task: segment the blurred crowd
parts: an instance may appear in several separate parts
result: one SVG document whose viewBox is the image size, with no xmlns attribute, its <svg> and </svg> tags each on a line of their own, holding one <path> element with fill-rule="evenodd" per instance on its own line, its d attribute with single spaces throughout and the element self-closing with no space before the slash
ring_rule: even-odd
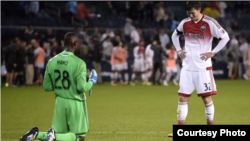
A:
<svg viewBox="0 0 250 141">
<path fill-rule="evenodd" d="M 166 53 L 172 45 L 170 34 L 167 34 L 167 30 L 162 28 L 156 29 L 154 34 L 152 34 L 150 38 L 146 38 L 144 30 L 138 25 L 138 21 L 146 18 L 150 18 L 162 24 L 165 20 L 172 19 L 172 23 L 171 30 L 173 31 L 179 23 L 179 21 L 164 12 L 164 8 L 160 2 L 136 2 L 124 3 L 129 5 L 125 6 L 125 9 L 119 7 L 113 2 L 109 2 L 107 3 L 111 13 L 120 13 L 127 8 L 133 9 L 128 14 L 124 28 L 115 30 L 111 29 L 107 29 L 102 33 L 98 27 L 93 29 L 93 32 L 89 32 L 90 29 L 86 26 L 76 27 L 74 31 L 80 36 L 80 47 L 79 51 L 76 55 L 86 62 L 88 69 L 95 68 L 100 76 L 102 75 L 103 67 L 111 69 L 110 63 L 111 53 L 114 46 L 114 41 L 119 42 L 122 47 L 126 49 L 127 53 L 128 70 L 132 75 L 134 59 L 133 50 L 141 41 L 144 41 L 143 47 L 145 48 L 156 40 Z M 64 50 L 63 42 L 57 38 L 57 36 L 49 27 L 46 32 L 42 33 L 33 29 L 32 25 L 28 25 L 18 36 L 11 38 L 9 44 L 1 47 L 2 53 L 2 68 L 1 72 L 3 77 L 2 81 L 7 86 L 42 84 L 44 71 L 48 60 Z M 250 53 L 249 37 L 243 34 L 234 34 L 236 33 L 240 33 L 240 28 L 236 20 L 231 26 L 229 22 L 223 27 L 229 34 L 231 39 L 227 46 L 212 59 L 213 63 L 223 61 L 228 64 L 228 78 L 232 79 L 241 78 L 250 79 Z M 89 9 L 85 7 L 83 2 L 74 2 L 72 1 L 67 3 L 68 13 L 64 16 L 71 19 L 72 15 L 82 19 L 101 17 L 101 14 L 97 14 L 94 9 Z M 228 7 L 232 7 L 231 2 L 213 2 L 211 3 L 205 3 L 205 7 L 203 13 L 217 19 L 221 17 L 225 16 L 225 11 Z M 25 14 L 29 13 L 33 17 L 39 12 L 39 2 L 25 2 L 20 4 L 26 12 L 22 13 Z M 241 6 L 237 11 L 244 13 L 249 12 L 245 5 L 250 3 L 241 2 L 243 3 L 237 3 L 238 7 Z M 179 57 L 176 59 L 178 67 L 177 81 L 180 71 L 181 61 Z M 170 81 L 172 78 L 163 78 L 166 76 L 162 74 L 161 83 L 165 80 Z M 184 38 L 180 36 L 181 45 L 184 46 Z M 162 55 L 162 62 L 166 61 L 166 56 Z M 218 41 L 214 39 L 213 46 L 217 45 Z M 97 83 L 102 83 L 101 76 Z M 131 75 L 129 77 L 129 82 L 131 79 Z M 158 6 L 158 10 L 154 8 Z"/>
</svg>

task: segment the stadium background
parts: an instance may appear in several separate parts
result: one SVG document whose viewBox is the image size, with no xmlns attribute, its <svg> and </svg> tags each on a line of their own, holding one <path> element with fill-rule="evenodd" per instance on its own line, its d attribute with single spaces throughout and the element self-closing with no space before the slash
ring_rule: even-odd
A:
<svg viewBox="0 0 250 141">
<path fill-rule="evenodd" d="M 89 50 L 96 45 L 101 53 L 105 52 L 102 48 L 102 42 L 94 39 L 100 39 L 107 30 L 111 30 L 115 35 L 119 35 L 121 39 L 124 43 L 128 43 L 128 48 L 129 56 L 128 60 L 130 71 L 133 64 L 133 55 L 130 55 L 135 44 L 131 43 L 130 34 L 134 28 L 139 28 L 140 37 L 145 41 L 145 45 L 149 44 L 153 38 L 159 38 L 157 31 L 165 30 L 171 42 L 171 34 L 181 20 L 187 16 L 185 9 L 185 2 L 170 2 L 166 1 L 162 2 L 109 2 L 85 1 L 84 4 L 87 9 L 85 19 L 81 19 L 67 10 L 67 1 L 58 2 L 48 1 L 50 2 L 39 1 L 39 8 L 33 8 L 29 13 L 25 13 L 25 7 L 30 4 L 37 5 L 37 2 L 11 2 L 1 1 L 1 63 L 4 64 L 4 52 L 6 47 L 10 44 L 10 40 L 19 37 L 24 37 L 28 40 L 33 37 L 39 39 L 41 47 L 46 40 L 52 37 L 62 45 L 61 42 L 66 32 L 73 31 L 77 32 L 81 38 L 81 49 L 79 56 L 87 63 L 88 69 L 93 68 Z M 128 88 L 128 87 L 119 86 L 110 88 L 109 84 L 104 84 L 93 87 L 93 96 L 88 98 L 89 116 L 91 120 L 90 125 L 91 129 L 88 138 L 93 141 L 118 141 L 133 140 L 137 141 L 156 140 L 165 140 L 168 133 L 172 132 L 171 125 L 176 124 L 176 111 L 177 93 L 178 87 L 170 86 L 168 88 L 161 86 L 151 87 L 141 86 Z M 2 140 L 11 141 L 18 138 L 31 127 L 35 125 L 39 126 L 41 130 L 45 131 L 50 127 L 54 104 L 54 97 L 53 93 L 45 94 L 41 86 L 30 87 L 8 88 L 2 87 L 1 92 L 2 128 L 1 136 Z M 247 101 L 249 97 L 249 81 L 238 80 L 232 81 L 223 79 L 228 79 L 228 64 L 231 59 L 228 50 L 231 45 L 230 41 L 225 48 L 213 58 L 213 70 L 220 93 L 214 100 L 216 104 L 215 124 L 249 124 L 249 102 Z M 231 38 L 234 36 L 239 43 L 238 46 L 242 44 L 241 39 L 245 38 L 250 42 L 250 2 L 239 2 L 226 2 L 222 3 L 212 2 L 202 2 L 202 11 L 206 14 L 216 19 L 229 34 Z M 205 124 L 205 115 L 200 115 L 204 110 L 201 100 L 194 96 L 190 101 L 190 110 L 186 124 Z M 110 67 L 109 60 L 104 58 L 101 62 L 103 81 L 109 81 L 109 77 Z M 238 56 L 235 61 L 239 63 L 237 77 L 241 79 L 245 70 L 242 63 L 242 56 Z M 53 48 L 52 43 L 49 49 L 44 47 L 45 53 Z M 219 42 L 214 38 L 213 47 Z M 28 27 L 32 27 L 33 31 L 27 32 Z M 52 35 L 48 34 L 48 29 L 52 29 Z M 96 41 L 92 43 L 88 42 L 91 38 Z M 184 45 L 183 37 L 181 37 L 181 45 Z M 99 33 L 95 32 L 99 27 Z M 45 59 L 47 60 L 52 56 L 49 56 Z M 2 78 L 4 85 L 4 75 Z"/>
</svg>

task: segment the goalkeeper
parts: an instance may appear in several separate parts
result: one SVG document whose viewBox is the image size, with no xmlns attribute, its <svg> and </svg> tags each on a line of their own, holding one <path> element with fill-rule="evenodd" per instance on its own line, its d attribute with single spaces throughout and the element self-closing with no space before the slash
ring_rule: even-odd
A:
<svg viewBox="0 0 250 141">
<path fill-rule="evenodd" d="M 37 139 L 39 140 L 50 141 L 60 140 L 61 141 L 84 141 L 86 133 L 89 131 L 89 124 L 87 110 L 86 99 L 85 92 L 90 90 L 97 81 L 97 75 L 95 71 L 96 70 L 92 70 L 89 76 L 89 81 L 86 80 L 87 76 L 87 71 L 85 62 L 74 55 L 74 53 L 78 50 L 79 46 L 79 38 L 74 32 L 70 32 L 65 35 L 64 40 L 64 45 L 67 49 L 48 61 L 48 64 L 47 64 L 44 78 L 43 87 L 45 91 L 54 91 L 56 97 L 55 108 L 53 117 L 52 126 L 47 132 L 39 132 L 38 128 L 34 127 L 20 138 L 20 141 L 29 141 Z"/>
</svg>

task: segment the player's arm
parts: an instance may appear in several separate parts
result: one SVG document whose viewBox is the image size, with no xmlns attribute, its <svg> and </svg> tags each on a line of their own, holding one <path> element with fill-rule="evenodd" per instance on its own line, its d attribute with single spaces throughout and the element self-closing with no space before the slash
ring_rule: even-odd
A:
<svg viewBox="0 0 250 141">
<path fill-rule="evenodd" d="M 185 51 L 182 50 L 180 44 L 179 38 L 182 34 L 183 36 L 183 28 L 184 20 L 182 21 L 181 22 L 173 33 L 171 39 L 172 37 L 172 41 L 175 48 L 179 55 L 182 59 L 185 58 Z"/>
<path fill-rule="evenodd" d="M 51 64 L 49 62 L 51 61 L 49 61 L 46 66 L 46 69 L 44 77 L 43 86 L 44 90 L 47 91 L 53 91 L 54 89 L 53 83 L 49 68 L 50 68 L 49 64 Z"/>
<path fill-rule="evenodd" d="M 115 49 L 114 51 L 114 55 L 115 59 L 122 60 L 122 58 L 121 58 L 117 55 L 118 53 L 118 49 Z"/>
<path fill-rule="evenodd" d="M 134 57 L 134 58 L 138 58 L 139 57 L 138 52 L 138 48 L 136 46 L 133 51 Z"/>
<path fill-rule="evenodd" d="M 77 81 L 77 89 L 79 93 L 85 93 L 85 92 L 90 90 L 92 88 L 93 84 L 91 81 L 87 82 L 87 70 L 86 65 L 83 61 L 81 64 L 79 64 L 78 70 L 76 75 L 77 79 L 76 77 Z"/>
<path fill-rule="evenodd" d="M 224 48 L 230 39 L 228 33 L 216 22 L 218 21 L 213 20 L 215 21 L 210 23 L 212 36 L 215 37 L 220 40 L 218 44 L 212 51 L 213 54 L 215 54 L 219 52 L 220 50 Z"/>
</svg>

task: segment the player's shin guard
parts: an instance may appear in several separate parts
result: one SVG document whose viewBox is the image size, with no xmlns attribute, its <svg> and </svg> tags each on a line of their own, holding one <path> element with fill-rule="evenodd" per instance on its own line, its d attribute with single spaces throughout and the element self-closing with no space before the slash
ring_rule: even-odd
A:
<svg viewBox="0 0 250 141">
<path fill-rule="evenodd" d="M 209 102 L 211 103 L 205 104 L 205 109 L 207 121 L 207 125 L 213 125 L 214 113 L 214 108 L 213 101 Z"/>
<path fill-rule="evenodd" d="M 185 120 L 187 116 L 188 112 L 188 102 L 179 102 L 178 104 L 177 115 L 178 125 L 184 125 L 185 124 Z"/>
</svg>

